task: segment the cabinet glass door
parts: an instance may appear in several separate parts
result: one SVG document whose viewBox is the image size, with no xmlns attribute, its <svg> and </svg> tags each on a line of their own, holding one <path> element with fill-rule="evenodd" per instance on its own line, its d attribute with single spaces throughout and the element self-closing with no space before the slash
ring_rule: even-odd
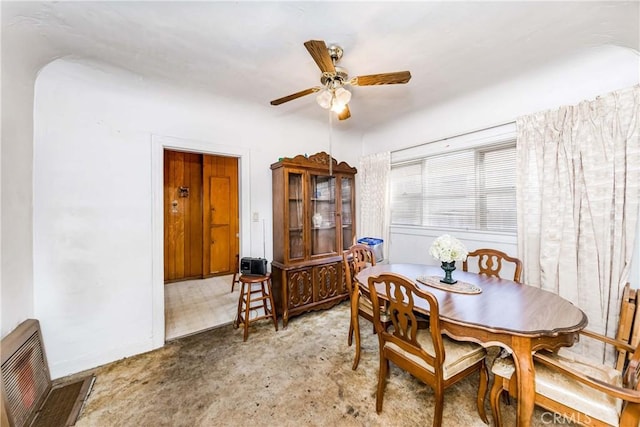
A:
<svg viewBox="0 0 640 427">
<path fill-rule="evenodd" d="M 336 214 L 335 181 L 335 176 L 311 175 L 310 183 L 311 199 L 310 219 L 311 229 L 311 255 L 322 255 L 337 252 Z"/>
<path fill-rule="evenodd" d="M 353 215 L 352 196 L 353 182 L 353 178 L 341 177 L 341 214 L 342 240 L 343 250 L 348 249 L 354 242 L 352 241 L 354 236 Z"/>
<path fill-rule="evenodd" d="M 303 173 L 288 173 L 288 229 L 289 259 L 303 259 L 305 255 L 304 252 L 304 222 L 303 177 Z"/>
</svg>

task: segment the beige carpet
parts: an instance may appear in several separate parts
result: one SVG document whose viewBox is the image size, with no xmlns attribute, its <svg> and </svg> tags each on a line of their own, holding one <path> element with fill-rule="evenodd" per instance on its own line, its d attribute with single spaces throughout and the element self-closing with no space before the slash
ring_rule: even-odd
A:
<svg viewBox="0 0 640 427">
<path fill-rule="evenodd" d="M 428 426 L 432 424 L 433 394 L 431 389 L 392 365 L 382 413 L 376 415 L 375 400 L 378 366 L 378 340 L 371 332 L 371 324 L 363 320 L 363 351 L 360 365 L 356 371 L 351 370 L 354 348 L 347 346 L 346 334 L 349 320 L 349 306 L 345 302 L 337 307 L 292 318 L 286 330 L 275 331 L 272 323 L 265 320 L 251 327 L 248 341 L 243 343 L 241 330 L 226 326 L 173 341 L 161 349 L 113 363 L 95 370 L 97 381 L 76 426 L 233 426 L 248 425 L 271 426 Z M 445 395 L 444 426 L 484 426 L 476 411 L 475 400 L 478 377 L 474 375 L 448 390 Z M 552 416 L 536 408 L 532 426 L 546 426 L 551 424 Z M 506 426 L 514 425 L 514 405 L 502 407 Z"/>
</svg>

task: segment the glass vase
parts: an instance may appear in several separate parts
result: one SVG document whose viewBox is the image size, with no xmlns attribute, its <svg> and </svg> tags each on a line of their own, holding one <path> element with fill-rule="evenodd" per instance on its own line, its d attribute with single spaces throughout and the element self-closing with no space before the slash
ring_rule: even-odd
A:
<svg viewBox="0 0 640 427">
<path fill-rule="evenodd" d="M 458 282 L 452 278 L 452 272 L 456 269 L 455 262 L 456 261 L 446 262 L 442 261 L 441 268 L 444 270 L 445 274 L 444 278 L 443 278 L 439 281 L 446 284 L 454 284 Z"/>
</svg>

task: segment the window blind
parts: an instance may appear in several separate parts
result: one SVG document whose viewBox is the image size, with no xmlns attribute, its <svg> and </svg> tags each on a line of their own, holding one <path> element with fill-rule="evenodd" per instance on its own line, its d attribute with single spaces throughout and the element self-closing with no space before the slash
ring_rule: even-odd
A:
<svg viewBox="0 0 640 427">
<path fill-rule="evenodd" d="M 391 168 L 391 224 L 436 228 L 516 233 L 516 163 L 515 134 L 506 139 L 503 132 L 499 143 L 487 143 L 486 138 L 483 145 L 468 144 L 471 148 L 424 156 L 393 164 Z"/>
</svg>

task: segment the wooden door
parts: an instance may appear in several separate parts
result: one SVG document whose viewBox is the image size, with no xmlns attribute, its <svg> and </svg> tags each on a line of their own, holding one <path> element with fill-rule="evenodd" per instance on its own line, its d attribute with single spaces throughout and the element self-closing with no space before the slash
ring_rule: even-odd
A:
<svg viewBox="0 0 640 427">
<path fill-rule="evenodd" d="M 205 240 L 203 244 L 203 271 L 205 276 L 233 273 L 239 247 L 239 223 L 238 218 L 239 214 L 238 193 L 238 165 L 237 158 L 213 156 L 204 155 L 203 159 L 204 197 L 203 204 L 204 208 Z"/>
<path fill-rule="evenodd" d="M 198 154 L 164 150 L 164 274 L 166 282 L 202 277 L 202 247 L 203 233 L 202 210 L 202 156 Z"/>
<path fill-rule="evenodd" d="M 210 177 L 210 208 L 211 212 L 210 223 L 210 245 L 211 251 L 209 261 L 209 272 L 213 274 L 230 270 L 228 255 L 231 238 L 229 225 L 230 197 L 230 186 L 229 177 Z"/>
</svg>

